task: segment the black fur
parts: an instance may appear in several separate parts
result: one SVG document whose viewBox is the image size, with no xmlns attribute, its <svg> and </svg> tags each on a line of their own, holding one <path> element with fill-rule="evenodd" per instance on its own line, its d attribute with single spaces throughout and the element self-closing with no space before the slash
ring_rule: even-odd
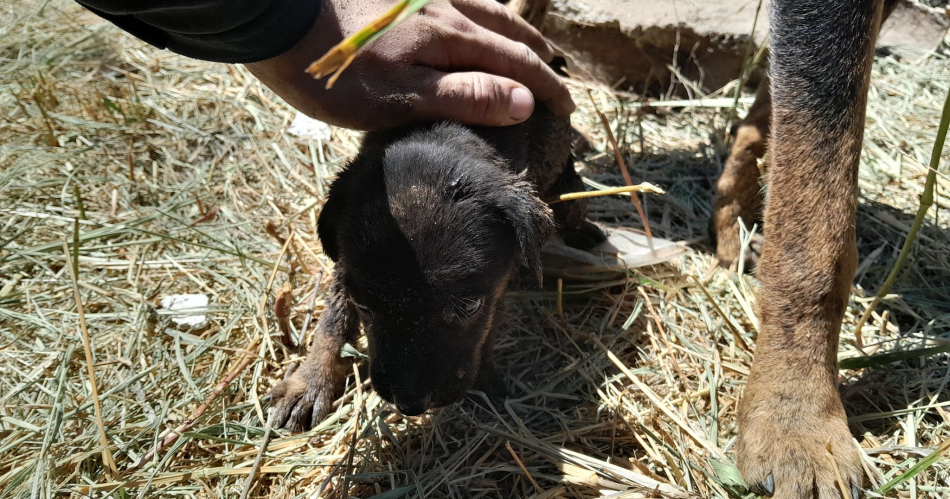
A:
<svg viewBox="0 0 950 499">
<path fill-rule="evenodd" d="M 875 2 L 871 0 L 842 0 L 835 2 L 820 0 L 793 0 L 772 2 L 771 69 L 773 109 L 802 112 L 801 118 L 811 126 L 832 132 L 853 126 L 854 113 L 851 108 L 864 101 L 864 72 L 860 70 L 866 65 L 867 55 L 875 40 L 867 34 L 875 15 Z M 818 39 L 825 43 L 814 43 Z"/>
</svg>

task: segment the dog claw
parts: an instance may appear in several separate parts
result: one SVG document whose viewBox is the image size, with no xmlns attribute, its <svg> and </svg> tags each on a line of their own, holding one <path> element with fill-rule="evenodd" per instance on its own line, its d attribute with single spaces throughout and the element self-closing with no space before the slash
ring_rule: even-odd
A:
<svg viewBox="0 0 950 499">
<path fill-rule="evenodd" d="M 773 496 L 775 488 L 773 474 L 770 473 L 762 482 L 755 484 L 749 487 L 749 491 L 758 495 Z"/>
<path fill-rule="evenodd" d="M 767 495 L 772 496 L 774 493 L 775 487 L 773 474 L 770 473 L 766 478 L 762 485 L 763 488 Z"/>
<path fill-rule="evenodd" d="M 860 491 L 857 485 L 852 484 L 851 487 L 851 491 L 852 499 L 859 499 L 860 497 Z"/>
</svg>

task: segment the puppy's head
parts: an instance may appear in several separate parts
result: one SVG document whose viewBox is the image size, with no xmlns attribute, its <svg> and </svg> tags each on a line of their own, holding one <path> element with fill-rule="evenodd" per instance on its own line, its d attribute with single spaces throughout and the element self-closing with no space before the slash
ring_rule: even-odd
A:
<svg viewBox="0 0 950 499">
<path fill-rule="evenodd" d="M 490 147 L 460 125 L 440 125 L 376 147 L 366 143 L 361 154 L 334 183 L 320 217 L 318 232 L 325 251 L 340 269 L 344 287 L 358 309 L 368 338 L 372 383 L 379 394 L 409 416 L 461 400 L 477 376 L 495 309 L 508 280 L 520 262 L 530 268 L 537 280 L 541 281 L 540 248 L 553 228 L 550 211 L 536 196 L 531 185 L 507 171 Z"/>
</svg>

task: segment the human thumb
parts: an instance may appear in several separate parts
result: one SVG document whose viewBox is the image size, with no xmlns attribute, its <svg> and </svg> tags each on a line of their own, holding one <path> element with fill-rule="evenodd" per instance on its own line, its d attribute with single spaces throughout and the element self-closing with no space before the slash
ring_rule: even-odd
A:
<svg viewBox="0 0 950 499">
<path fill-rule="evenodd" d="M 517 124 L 527 119 L 534 110 L 535 101 L 531 92 L 525 87 L 510 79 L 478 72 L 445 73 L 433 70 L 433 75 L 422 85 L 421 94 L 414 111 L 418 113 L 418 118 L 424 121 L 450 119 L 471 125 L 494 126 L 503 126 Z"/>
</svg>

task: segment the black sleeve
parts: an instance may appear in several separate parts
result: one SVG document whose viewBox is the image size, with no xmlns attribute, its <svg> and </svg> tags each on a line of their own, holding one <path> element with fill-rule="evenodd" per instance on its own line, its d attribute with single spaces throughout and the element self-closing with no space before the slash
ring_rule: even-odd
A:
<svg viewBox="0 0 950 499">
<path fill-rule="evenodd" d="M 309 31 L 320 12 L 322 0 L 77 0 L 81 5 L 149 44 L 193 58 L 217 62 L 236 63 L 256 62 L 276 56 L 290 49 Z"/>
</svg>

